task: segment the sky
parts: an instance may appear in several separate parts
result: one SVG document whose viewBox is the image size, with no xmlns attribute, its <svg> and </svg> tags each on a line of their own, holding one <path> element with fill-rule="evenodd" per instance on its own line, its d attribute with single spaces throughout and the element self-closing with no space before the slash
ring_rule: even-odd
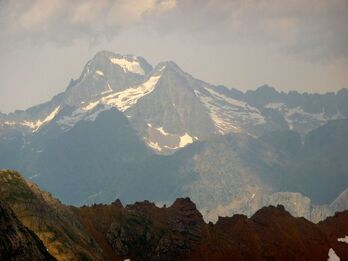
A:
<svg viewBox="0 0 348 261">
<path fill-rule="evenodd" d="M 53 96 L 65 90 L 70 80 L 78 78 L 86 62 L 101 50 L 108 50 L 116 53 L 140 55 L 154 66 L 161 61 L 173 60 L 185 71 L 197 78 L 215 85 L 223 85 L 245 91 L 266 84 L 282 91 L 296 90 L 300 92 L 330 92 L 348 87 L 348 0 L 157 0 L 73 0 L 0 0 L 0 112 L 8 112 L 26 108 L 49 100 Z"/>
</svg>

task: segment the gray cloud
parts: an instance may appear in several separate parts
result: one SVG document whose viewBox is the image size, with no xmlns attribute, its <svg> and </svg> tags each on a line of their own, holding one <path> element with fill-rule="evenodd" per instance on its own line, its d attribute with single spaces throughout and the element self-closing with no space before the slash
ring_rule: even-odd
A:
<svg viewBox="0 0 348 261">
<path fill-rule="evenodd" d="M 131 26 L 141 22 L 149 15 L 155 16 L 170 9 L 175 7 L 175 1 L 171 0 L 118 0 L 114 1 L 110 0 L 77 0 L 73 1 L 67 0 L 28 0 L 26 1 L 16 0 L 1 2 L 0 16 L 2 17 L 0 21 L 3 29 L 1 33 L 1 39 L 7 39 L 7 45 L 28 43 L 37 44 L 45 43 L 49 41 L 61 44 L 71 44 L 74 40 L 85 39 L 91 42 L 104 38 L 110 39 L 123 28 Z"/>
<path fill-rule="evenodd" d="M 257 1 L 247 0 L 225 1 L 203 0 L 199 1 L 189 0 L 178 0 L 176 8 L 162 18 L 160 23 L 156 23 L 160 31 L 166 33 L 168 29 L 191 33 L 198 33 L 202 32 L 211 39 L 216 39 L 241 43 L 247 45 L 264 45 L 277 48 L 289 54 L 296 54 L 315 61 L 322 61 L 340 58 L 348 56 L 348 0 L 336 0 L 328 1 L 324 0 L 290 1 L 264 0 Z M 207 31 L 212 33 L 206 35 Z"/>
<path fill-rule="evenodd" d="M 348 56 L 348 0 L 309 0 L 305 1 L 251 0 L 120 0 L 113 1 L 109 0 L 77 0 L 73 1 L 65 0 L 13 0 L 1 2 L 0 21 L 2 27 L 1 38 L 7 40 L 4 44 L 10 46 L 21 43 L 32 43 L 41 44 L 49 41 L 61 44 L 71 44 L 74 40 L 85 39 L 91 43 L 104 39 L 111 39 L 122 30 L 140 24 L 146 25 L 161 34 L 169 34 L 176 32 L 187 34 L 193 34 L 204 41 L 227 41 L 250 45 L 264 45 L 273 46 L 290 54 L 298 54 L 314 61 L 324 61 Z"/>
</svg>

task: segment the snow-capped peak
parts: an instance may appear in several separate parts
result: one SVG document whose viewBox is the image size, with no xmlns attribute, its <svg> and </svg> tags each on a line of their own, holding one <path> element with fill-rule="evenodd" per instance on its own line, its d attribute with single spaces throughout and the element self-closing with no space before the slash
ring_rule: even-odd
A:
<svg viewBox="0 0 348 261">
<path fill-rule="evenodd" d="M 133 56 L 129 58 L 127 57 L 120 57 L 122 58 L 115 57 L 111 57 L 110 59 L 111 63 L 112 63 L 121 67 L 125 73 L 129 72 L 142 75 L 145 75 L 145 72 L 140 63 L 140 62 L 137 57 Z"/>
</svg>

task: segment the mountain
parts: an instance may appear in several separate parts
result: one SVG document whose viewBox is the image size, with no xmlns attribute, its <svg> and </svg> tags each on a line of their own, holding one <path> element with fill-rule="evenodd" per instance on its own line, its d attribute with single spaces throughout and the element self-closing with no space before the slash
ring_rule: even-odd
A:
<svg viewBox="0 0 348 261">
<path fill-rule="evenodd" d="M 304 218 L 295 218 L 280 205 L 263 207 L 249 218 L 243 215 L 235 215 L 231 217 L 220 217 L 216 223 L 205 223 L 195 204 L 188 198 L 178 198 L 170 205 L 161 208 L 148 201 L 144 201 L 124 206 L 118 199 L 111 204 L 95 204 L 90 206 L 74 207 L 65 206 L 35 185 L 23 179 L 18 173 L 11 171 L 0 171 L 1 185 L 0 201 L 10 202 L 11 208 L 1 203 L 0 208 L 2 220 L 0 230 L 6 224 L 7 230 L 0 234 L 1 239 L 12 237 L 11 243 L 27 242 L 20 250 L 23 258 L 25 253 L 30 260 L 30 253 L 35 253 L 36 260 L 54 260 L 46 250 L 59 260 L 207 260 L 325 260 L 330 256 L 345 258 L 348 254 L 347 236 L 348 232 L 348 211 L 338 213 L 317 224 L 312 223 Z M 15 249 L 8 248 L 9 241 L 0 241 L 0 256 L 17 253 Z M 61 251 L 54 251 L 54 246 L 58 244 L 62 247 Z M 45 248 L 35 234 L 41 238 L 50 238 L 42 241 Z M 30 237 L 25 237 L 23 233 L 29 233 Z M 40 253 L 46 258 L 40 259 Z M 40 252 L 36 253 L 36 245 Z M 19 222 L 26 224 L 27 228 Z M 70 252 L 72 256 L 65 255 Z"/>
<path fill-rule="evenodd" d="M 316 94 L 305 93 L 301 94 L 295 91 L 287 93 L 276 91 L 274 88 L 264 85 L 253 91 L 246 92 L 243 99 L 251 104 L 275 111 L 281 114 L 287 123 L 290 129 L 295 130 L 302 134 L 306 133 L 322 125 L 330 120 L 343 119 L 348 117 L 348 108 L 345 101 L 348 97 L 348 89 L 342 89 L 336 93 Z"/>
<path fill-rule="evenodd" d="M 21 111 L 0 115 L 0 168 L 16 169 L 67 204 L 79 205 L 97 203 L 110 203 L 117 197 L 127 204 L 146 199 L 162 204 L 172 203 L 177 197 L 191 197 L 207 220 L 215 220 L 221 215 L 240 213 L 250 216 L 261 207 L 271 203 L 283 204 L 292 214 L 318 221 L 331 214 L 335 207 L 329 206 L 348 186 L 345 157 L 347 136 L 345 131 L 347 122 L 346 90 L 321 95 L 291 92 L 287 93 L 279 92 L 268 86 L 263 86 L 254 91 L 243 92 L 221 86 L 214 86 L 197 79 L 182 70 L 172 61 L 159 63 L 155 68 L 148 64 L 144 58 L 131 55 L 121 55 L 103 51 L 98 53 L 88 62 L 77 80 L 72 80 L 65 91 L 52 98 L 49 102 Z"/>
<path fill-rule="evenodd" d="M 342 192 L 347 188 L 348 180 L 348 164 L 347 160 L 348 150 L 348 120 L 341 120 L 331 121 L 324 125 L 310 132 L 304 139 L 304 145 L 301 151 L 297 155 L 297 160 L 298 164 L 294 165 L 295 169 L 292 173 L 293 181 L 296 190 L 301 192 L 312 198 L 318 204 L 327 203 L 333 200 Z"/>
<path fill-rule="evenodd" d="M 34 232 L 46 247 L 44 248 L 47 259 L 43 258 L 42 260 L 49 260 L 47 251 L 52 255 L 59 260 L 104 260 L 101 250 L 96 242 L 84 229 L 82 224 L 76 217 L 71 208 L 60 203 L 60 201 L 54 198 L 47 192 L 41 190 L 33 183 L 26 181 L 19 173 L 12 171 L 2 171 L 0 173 L 0 201 L 5 202 L 10 206 L 15 215 L 26 228 L 23 228 L 19 225 L 18 229 L 25 232 L 27 228 Z M 11 234 L 7 230 L 5 234 L 1 233 L 1 236 Z M 14 242 L 14 247 L 22 241 Z M 24 245 L 23 250 L 24 250 L 31 245 Z M 27 260 L 36 260 L 33 255 L 33 259 L 28 258 Z M 35 245 L 33 244 L 32 250 L 35 251 Z M 35 236 L 34 240 L 40 241 Z M 13 229 L 16 230 L 16 224 Z M 25 237 L 19 234 L 18 236 Z"/>
<path fill-rule="evenodd" d="M 254 91 L 242 92 L 221 86 L 215 86 L 201 81 L 184 72 L 173 62 L 161 62 L 154 68 L 146 62 L 144 58 L 131 55 L 121 55 L 106 51 L 100 51 L 94 58 L 88 62 L 77 80 L 72 80 L 66 90 L 53 98 L 49 102 L 35 106 L 24 111 L 17 111 L 13 113 L 0 115 L 0 124 L 1 136 L 12 130 L 19 130 L 29 136 L 38 134 L 43 126 L 48 125 L 53 122 L 59 126 L 59 131 L 67 131 L 78 122 L 82 120 L 93 121 L 99 113 L 112 107 L 116 108 L 129 118 L 130 122 L 147 144 L 156 151 L 160 153 L 170 153 L 196 140 L 204 139 L 210 135 L 245 131 L 259 136 L 270 130 L 282 130 L 290 128 L 303 134 L 333 119 L 346 118 L 348 113 L 345 101 L 348 95 L 348 90 L 344 89 L 336 93 L 328 93 L 323 95 L 292 92 L 288 93 L 280 93 L 268 86 L 263 86 Z"/>
<path fill-rule="evenodd" d="M 17 218 L 9 206 L 3 202 L 0 201 L 0 259 L 3 260 L 57 260 L 49 254 L 44 245 L 36 235 L 30 230 L 23 225 Z"/>
</svg>

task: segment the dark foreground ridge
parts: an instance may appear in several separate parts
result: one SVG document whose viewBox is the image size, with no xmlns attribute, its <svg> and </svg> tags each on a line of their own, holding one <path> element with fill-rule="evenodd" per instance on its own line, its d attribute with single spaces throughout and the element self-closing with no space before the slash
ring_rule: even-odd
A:
<svg viewBox="0 0 348 261">
<path fill-rule="evenodd" d="M 39 260 L 37 261 L 46 260 L 57 260 L 51 256 L 44 245 L 38 237 L 30 230 L 21 223 L 17 218 L 10 207 L 4 202 L 0 201 L 0 260 Z"/>
<path fill-rule="evenodd" d="M 341 239 L 348 235 L 348 211 L 341 212 L 317 224 L 311 222 L 303 218 L 294 218 L 281 205 L 265 207 L 256 212 L 251 218 L 241 215 L 230 217 L 219 218 L 216 224 L 211 223 L 207 224 L 193 202 L 188 198 L 179 198 L 170 206 L 160 208 L 148 201 L 139 202 L 125 206 L 118 200 L 109 205 L 99 204 L 77 208 L 63 205 L 48 193 L 40 190 L 37 186 L 24 180 L 18 173 L 11 171 L 0 171 L 0 200 L 8 203 L 17 217 L 12 218 L 23 223 L 39 237 L 51 254 L 59 260 L 220 260 L 327 260 L 329 251 L 333 252 L 343 260 L 348 257 L 348 244 Z M 10 235 L 2 230 L 0 245 L 0 258 L 12 250 L 15 255 L 15 249 L 7 247 L 6 240 Z M 31 251 L 39 251 L 42 247 L 41 241 L 35 240 L 38 244 L 37 250 L 34 246 L 28 245 Z M 13 230 L 13 237 L 20 236 L 20 230 Z M 41 260 L 52 258 L 48 255 Z M 1 228 L 7 223 L 1 222 Z M 30 234 L 34 239 L 35 235 Z"/>
</svg>

